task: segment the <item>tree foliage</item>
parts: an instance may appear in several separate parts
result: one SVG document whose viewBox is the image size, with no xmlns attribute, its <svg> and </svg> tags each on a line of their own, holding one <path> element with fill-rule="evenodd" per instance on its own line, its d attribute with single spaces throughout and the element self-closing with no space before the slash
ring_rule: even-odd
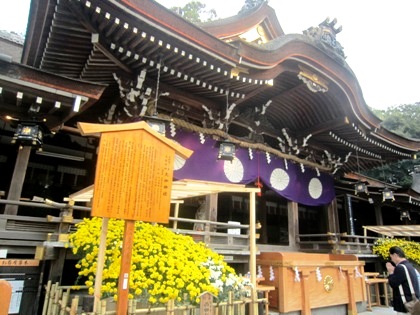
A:
<svg viewBox="0 0 420 315">
<path fill-rule="evenodd" d="M 418 102 L 414 104 L 408 104 L 391 107 L 385 110 L 378 110 L 372 109 L 373 113 L 379 117 L 383 121 L 382 126 L 392 132 L 406 138 L 416 139 L 420 139 L 420 103 Z M 414 165 L 418 165 L 420 162 L 419 156 L 417 159 L 402 160 L 395 163 L 384 165 L 381 167 L 370 170 L 365 173 L 367 175 L 382 181 L 398 185 L 406 188 L 410 187 L 412 180 L 411 172 L 413 171 Z"/>
<path fill-rule="evenodd" d="M 394 106 L 389 108 L 385 110 L 372 110 L 381 120 L 383 120 L 382 125 L 387 129 L 393 132 L 404 137 L 409 138 L 420 139 L 420 102 L 413 104 L 407 104 L 398 106 Z"/>
<path fill-rule="evenodd" d="M 206 10 L 206 4 L 199 1 L 194 0 L 181 7 L 177 6 L 169 8 L 187 20 L 193 23 L 197 23 L 209 21 L 213 20 L 217 18 L 217 14 L 214 9 Z"/>
</svg>

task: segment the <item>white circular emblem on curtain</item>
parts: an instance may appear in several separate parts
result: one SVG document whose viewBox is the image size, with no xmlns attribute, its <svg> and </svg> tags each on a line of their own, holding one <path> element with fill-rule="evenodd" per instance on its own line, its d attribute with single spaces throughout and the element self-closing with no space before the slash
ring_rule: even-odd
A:
<svg viewBox="0 0 420 315">
<path fill-rule="evenodd" d="M 175 153 L 174 164 L 174 171 L 181 169 L 185 164 L 186 163 L 186 159 L 183 158 L 176 154 Z"/>
<path fill-rule="evenodd" d="M 309 191 L 310 196 L 314 199 L 318 199 L 321 196 L 323 188 L 322 185 L 321 181 L 317 178 L 312 178 L 309 183 L 308 189 Z"/>
<path fill-rule="evenodd" d="M 235 157 L 232 161 L 224 161 L 224 172 L 229 181 L 236 183 L 242 181 L 244 174 L 244 168 L 242 163 L 239 159 Z"/>
<path fill-rule="evenodd" d="M 289 184 L 290 180 L 290 178 L 286 171 L 283 170 L 283 169 L 277 168 L 272 171 L 270 178 L 270 183 L 272 187 L 280 191 L 284 190 Z"/>
</svg>

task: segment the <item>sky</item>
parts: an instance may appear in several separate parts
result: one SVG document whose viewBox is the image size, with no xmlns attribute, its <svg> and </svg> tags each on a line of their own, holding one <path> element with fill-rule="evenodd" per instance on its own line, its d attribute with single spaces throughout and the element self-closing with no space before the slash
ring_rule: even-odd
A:
<svg viewBox="0 0 420 315">
<path fill-rule="evenodd" d="M 364 98 L 368 106 L 377 109 L 385 109 L 391 106 L 420 102 L 420 41 L 419 37 L 420 27 L 420 0 L 414 0 L 299 0 L 269 0 L 270 6 L 274 8 L 281 26 L 286 34 L 296 33 L 300 34 L 311 26 L 317 26 L 327 18 L 337 19 L 337 27 L 341 25 L 343 29 L 336 38 L 343 48 L 347 63 L 356 75 L 362 90 Z M 18 33 L 25 33 L 30 0 L 0 0 L 0 30 L 14 31 Z M 219 18 L 235 15 L 241 8 L 246 0 L 199 0 L 205 4 L 207 9 L 215 9 Z M 192 0 L 157 0 L 165 7 L 182 6 Z"/>
</svg>

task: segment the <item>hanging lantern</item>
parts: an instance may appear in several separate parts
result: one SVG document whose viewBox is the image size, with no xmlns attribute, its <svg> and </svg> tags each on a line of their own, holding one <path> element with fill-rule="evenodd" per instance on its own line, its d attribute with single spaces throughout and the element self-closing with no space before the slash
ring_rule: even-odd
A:
<svg viewBox="0 0 420 315">
<path fill-rule="evenodd" d="M 401 220 L 406 219 L 411 220 L 410 213 L 408 210 L 400 210 L 400 220 L 403 221 Z"/>
<path fill-rule="evenodd" d="M 164 119 L 160 118 L 156 115 L 157 116 L 143 116 L 144 121 L 146 121 L 149 126 L 154 130 L 158 132 L 163 135 L 165 135 L 166 131 L 166 125 L 171 121 Z"/>
<path fill-rule="evenodd" d="M 394 195 L 392 190 L 391 190 L 387 187 L 386 186 L 382 193 L 383 198 L 383 202 L 385 202 L 385 200 L 390 200 L 394 201 L 395 199 Z"/>
<path fill-rule="evenodd" d="M 223 141 L 219 143 L 219 145 L 218 160 L 222 160 L 233 161 L 233 160 L 235 157 L 235 151 L 236 149 L 235 144 L 229 141 Z"/>
<path fill-rule="evenodd" d="M 366 184 L 362 182 L 361 183 L 360 181 L 355 184 L 355 195 L 357 195 L 359 193 L 364 193 L 368 195 L 369 194 L 368 192 L 368 188 Z"/>
<path fill-rule="evenodd" d="M 12 139 L 11 143 L 20 145 L 21 146 L 29 146 L 35 148 L 39 148 L 42 146 L 43 142 L 44 131 L 43 127 L 35 122 L 20 122 L 17 126 L 15 133 Z"/>
</svg>

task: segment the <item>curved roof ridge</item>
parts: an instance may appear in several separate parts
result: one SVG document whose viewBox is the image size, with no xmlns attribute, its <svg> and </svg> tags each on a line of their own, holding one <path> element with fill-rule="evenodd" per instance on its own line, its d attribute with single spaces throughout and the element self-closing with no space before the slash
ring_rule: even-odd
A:
<svg viewBox="0 0 420 315">
<path fill-rule="evenodd" d="M 251 28 L 256 26 L 264 22 L 271 35 L 271 39 L 279 37 L 285 34 L 280 24 L 273 8 L 269 6 L 267 2 L 263 2 L 262 4 L 244 12 L 236 15 L 221 19 L 198 24 L 202 29 L 218 38 L 225 38 L 234 37 L 247 31 Z"/>
</svg>

